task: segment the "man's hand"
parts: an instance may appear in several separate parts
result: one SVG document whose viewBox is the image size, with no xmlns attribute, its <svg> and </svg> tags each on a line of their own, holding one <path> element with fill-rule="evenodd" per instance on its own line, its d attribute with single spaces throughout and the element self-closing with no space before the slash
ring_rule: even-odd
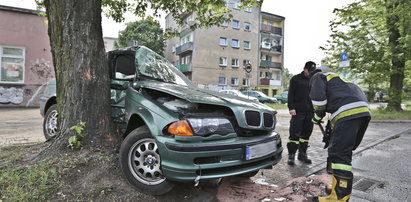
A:
<svg viewBox="0 0 411 202">
<path fill-rule="evenodd" d="M 296 110 L 294 109 L 290 110 L 289 111 L 290 115 L 295 116 L 296 114 Z"/>
<path fill-rule="evenodd" d="M 317 116 L 319 115 L 315 114 L 312 120 L 313 123 L 316 124 L 320 124 L 323 117 Z"/>
</svg>

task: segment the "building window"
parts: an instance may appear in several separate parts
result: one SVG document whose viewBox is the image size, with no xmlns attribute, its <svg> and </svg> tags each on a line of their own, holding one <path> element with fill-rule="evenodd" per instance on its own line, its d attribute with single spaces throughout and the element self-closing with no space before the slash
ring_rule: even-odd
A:
<svg viewBox="0 0 411 202">
<path fill-rule="evenodd" d="M 236 29 L 240 29 L 240 22 L 237 20 L 233 20 L 232 23 L 232 28 Z"/>
<path fill-rule="evenodd" d="M 24 83 L 24 75 L 25 67 L 24 69 L 25 54 L 25 50 L 24 48 L 14 47 L 1 47 L 0 45 L 0 62 L 1 66 L 0 71 L 0 82 L 5 83 Z"/>
<path fill-rule="evenodd" d="M 227 57 L 220 57 L 219 61 L 219 65 L 222 66 L 227 66 Z"/>
<path fill-rule="evenodd" d="M 232 44 L 230 45 L 234 48 L 239 48 L 239 40 L 235 39 L 232 39 Z"/>
<path fill-rule="evenodd" d="M 181 37 L 180 41 L 180 45 L 187 44 L 185 43 L 192 42 L 193 40 L 193 32 L 191 32 L 187 34 L 182 37 Z"/>
<path fill-rule="evenodd" d="M 232 67 L 239 67 L 239 59 L 237 58 L 232 58 Z"/>
<path fill-rule="evenodd" d="M 243 84 L 241 85 L 245 86 L 249 86 L 249 79 L 245 78 L 243 78 Z"/>
<path fill-rule="evenodd" d="M 235 1 L 233 3 L 233 8 L 235 9 L 239 9 L 241 5 L 241 2 Z"/>
<path fill-rule="evenodd" d="M 246 31 L 250 31 L 251 27 L 251 24 L 247 22 L 244 22 L 244 30 Z"/>
<path fill-rule="evenodd" d="M 181 57 L 180 62 L 181 65 L 188 64 L 190 63 L 191 57 L 192 56 L 189 55 Z"/>
<path fill-rule="evenodd" d="M 221 26 L 225 27 L 229 27 L 228 26 L 229 23 L 227 21 L 223 21 L 225 22 L 221 23 Z"/>
<path fill-rule="evenodd" d="M 227 46 L 227 38 L 223 37 L 220 37 L 220 40 L 219 45 L 223 46 Z"/>
<path fill-rule="evenodd" d="M 251 49 L 251 46 L 249 41 L 244 41 L 244 49 Z"/>
<path fill-rule="evenodd" d="M 250 7 L 244 7 L 244 11 L 252 13 L 250 12 L 252 12 L 252 8 Z"/>
<path fill-rule="evenodd" d="M 245 66 L 247 64 L 251 64 L 250 60 L 243 60 L 243 66 Z"/>
<path fill-rule="evenodd" d="M 231 80 L 231 85 L 234 86 L 238 86 L 238 78 L 236 77 L 232 77 Z"/>
<path fill-rule="evenodd" d="M 226 77 L 219 77 L 218 85 L 226 85 L 227 84 Z"/>
<path fill-rule="evenodd" d="M 225 6 L 228 7 L 230 3 L 230 1 L 229 0 L 225 0 Z"/>
</svg>

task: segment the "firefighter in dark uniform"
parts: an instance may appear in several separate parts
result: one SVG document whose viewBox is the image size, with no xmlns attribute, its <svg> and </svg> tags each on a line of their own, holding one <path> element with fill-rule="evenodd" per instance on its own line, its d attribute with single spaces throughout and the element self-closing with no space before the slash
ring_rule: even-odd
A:
<svg viewBox="0 0 411 202">
<path fill-rule="evenodd" d="M 327 112 L 332 114 L 329 118 L 332 130 L 331 135 L 330 145 L 328 149 L 328 157 L 330 157 L 333 174 L 332 186 L 330 195 L 323 197 L 315 197 L 313 201 L 347 201 L 351 195 L 353 179 L 352 166 L 352 151 L 358 147 L 368 126 L 371 116 L 366 96 L 357 85 L 349 82 L 337 74 L 329 72 L 325 73 L 318 71 L 311 71 L 309 76 L 312 76 L 310 80 L 310 97 L 314 106 L 315 114 L 312 121 L 318 125 Z"/>
<path fill-rule="evenodd" d="M 315 70 L 316 63 L 310 61 L 305 64 L 303 71 L 300 74 L 293 76 L 290 81 L 290 85 L 288 93 L 288 104 L 289 112 L 291 116 L 289 132 L 289 139 L 287 145 L 288 152 L 289 156 L 287 164 L 294 166 L 295 154 L 298 149 L 298 159 L 303 162 L 308 164 L 312 163 L 307 155 L 307 151 L 309 139 L 312 133 L 313 128 L 313 124 L 311 121 L 313 117 L 314 111 L 309 94 L 309 79 L 310 71 Z"/>
</svg>

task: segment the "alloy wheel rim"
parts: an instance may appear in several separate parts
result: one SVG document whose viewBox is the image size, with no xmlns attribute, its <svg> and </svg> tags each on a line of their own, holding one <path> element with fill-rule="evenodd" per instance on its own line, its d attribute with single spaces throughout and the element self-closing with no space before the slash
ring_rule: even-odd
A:
<svg viewBox="0 0 411 202">
<path fill-rule="evenodd" d="M 56 110 L 54 110 L 50 113 L 49 118 L 47 124 L 47 129 L 49 136 L 53 137 L 54 136 L 56 135 L 57 131 L 57 124 L 58 114 Z"/>
<path fill-rule="evenodd" d="M 159 184 L 165 180 L 165 177 L 164 177 L 160 167 L 160 157 L 157 145 L 154 140 L 155 139 L 146 138 L 140 140 L 133 144 L 129 151 L 128 158 L 128 162 L 130 170 L 134 177 L 140 182 L 147 185 L 154 185 Z"/>
</svg>

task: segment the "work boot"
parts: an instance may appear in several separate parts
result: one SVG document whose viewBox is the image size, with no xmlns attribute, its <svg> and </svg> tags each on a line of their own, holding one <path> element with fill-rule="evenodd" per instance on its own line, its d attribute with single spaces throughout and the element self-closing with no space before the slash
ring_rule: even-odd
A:
<svg viewBox="0 0 411 202">
<path fill-rule="evenodd" d="M 307 153 L 308 143 L 309 142 L 300 142 L 298 150 L 299 150 L 298 155 L 298 160 L 302 161 L 302 162 L 307 164 L 311 164 L 312 162 L 308 157 L 306 151 Z"/>
<path fill-rule="evenodd" d="M 331 188 L 330 192 L 331 192 L 328 196 L 324 197 L 314 197 L 312 201 L 327 202 L 331 201 L 342 202 L 346 202 L 350 199 L 352 189 L 353 177 L 352 173 L 348 171 L 343 171 L 340 173 L 339 171 L 339 174 L 344 174 L 342 175 L 333 175 L 332 187 Z M 329 189 L 328 185 L 326 189 Z"/>
<path fill-rule="evenodd" d="M 295 154 L 290 154 L 289 153 L 288 158 L 287 164 L 290 165 L 295 165 Z"/>
<path fill-rule="evenodd" d="M 287 142 L 288 155 L 288 159 L 287 164 L 290 165 L 295 165 L 295 160 L 294 162 L 295 156 L 295 154 L 298 148 L 298 141 L 289 140 L 288 144 Z"/>
</svg>

